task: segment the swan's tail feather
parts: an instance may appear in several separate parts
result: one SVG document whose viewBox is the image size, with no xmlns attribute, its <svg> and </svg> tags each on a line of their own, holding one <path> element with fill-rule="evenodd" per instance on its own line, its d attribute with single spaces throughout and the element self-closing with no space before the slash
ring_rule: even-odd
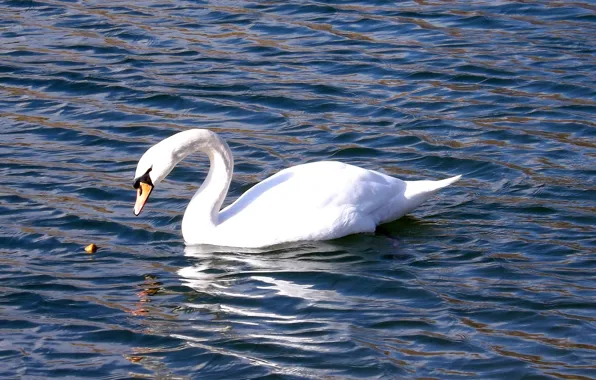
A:
<svg viewBox="0 0 596 380">
<path fill-rule="evenodd" d="M 437 181 L 433 181 L 437 191 L 452 184 L 456 182 L 461 179 L 461 175 L 458 175 L 453 177 L 442 180 Z"/>
<path fill-rule="evenodd" d="M 437 181 L 424 180 L 418 181 L 406 181 L 406 189 L 403 196 L 408 200 L 408 212 L 409 212 L 418 206 L 442 189 L 458 181 L 461 177 L 461 174 L 453 177 Z"/>
<path fill-rule="evenodd" d="M 434 181 L 430 180 L 410 181 L 406 181 L 407 186 L 405 194 L 406 198 L 410 198 L 423 195 L 428 195 L 428 197 L 434 194 L 438 191 L 458 181 L 461 177 L 461 175 L 460 175 L 442 180 Z"/>
</svg>

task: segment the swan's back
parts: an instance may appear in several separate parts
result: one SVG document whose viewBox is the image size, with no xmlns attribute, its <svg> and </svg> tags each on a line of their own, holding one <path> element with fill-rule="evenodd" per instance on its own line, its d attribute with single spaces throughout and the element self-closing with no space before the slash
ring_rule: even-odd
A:
<svg viewBox="0 0 596 380">
<path fill-rule="evenodd" d="M 353 233 L 374 231 L 376 225 L 392 217 L 395 212 L 395 198 L 404 193 L 406 186 L 405 182 L 381 173 L 334 161 L 323 161 L 295 166 L 283 170 L 251 188 L 234 203 L 221 212 L 219 222 L 224 229 L 236 230 L 240 225 L 269 230 L 272 235 L 282 235 L 295 234 L 298 240 L 329 239 Z M 285 231 L 278 231 L 281 227 Z"/>
</svg>

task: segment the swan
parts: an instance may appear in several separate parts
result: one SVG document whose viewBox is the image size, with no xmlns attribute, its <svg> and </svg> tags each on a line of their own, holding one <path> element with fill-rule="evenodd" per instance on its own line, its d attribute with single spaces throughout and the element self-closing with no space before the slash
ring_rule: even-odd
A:
<svg viewBox="0 0 596 380">
<path fill-rule="evenodd" d="M 231 182 L 233 171 L 233 155 L 227 143 L 214 132 L 206 129 L 192 129 L 174 134 L 151 147 L 144 153 L 137 165 L 133 187 L 138 191 L 133 213 L 138 216 L 143 209 L 152 191 L 172 170 L 178 163 L 191 153 L 202 152 L 209 157 L 210 167 L 206 178 L 187 206 L 182 222 L 182 235 L 187 245 L 203 244 L 232 247 L 261 248 L 284 243 L 333 239 L 356 233 L 373 233 L 377 225 L 393 221 L 410 212 L 441 189 L 459 180 L 461 175 L 438 181 L 405 181 L 374 171 L 335 161 L 322 161 L 302 164 L 284 169 L 252 187 L 229 206 L 220 210 Z"/>
</svg>

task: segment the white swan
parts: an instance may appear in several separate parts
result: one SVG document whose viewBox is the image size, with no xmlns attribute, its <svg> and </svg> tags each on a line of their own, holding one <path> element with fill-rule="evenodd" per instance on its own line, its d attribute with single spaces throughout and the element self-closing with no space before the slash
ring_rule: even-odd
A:
<svg viewBox="0 0 596 380">
<path fill-rule="evenodd" d="M 377 172 L 338 162 L 326 161 L 303 164 L 285 169 L 252 187 L 231 205 L 220 211 L 232 178 L 233 168 L 233 157 L 230 148 L 215 132 L 202 129 L 194 129 L 175 134 L 153 146 L 141 157 L 136 170 L 134 184 L 138 192 L 133 214 L 139 215 L 148 199 L 151 192 L 171 171 L 182 160 L 191 153 L 201 151 L 209 156 L 210 168 L 207 177 L 189 203 L 182 221 L 182 233 L 186 244 L 206 244 L 233 247 L 258 248 L 288 242 L 333 239 L 356 233 L 374 232 L 377 225 L 395 220 L 410 212 L 439 190 L 459 180 L 461 175 L 439 181 L 405 181 Z"/>
</svg>

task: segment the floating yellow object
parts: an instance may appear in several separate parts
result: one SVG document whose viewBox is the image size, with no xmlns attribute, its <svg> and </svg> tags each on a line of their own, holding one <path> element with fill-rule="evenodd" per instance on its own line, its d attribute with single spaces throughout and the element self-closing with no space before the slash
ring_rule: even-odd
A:
<svg viewBox="0 0 596 380">
<path fill-rule="evenodd" d="M 97 246 L 95 244 L 91 244 L 87 246 L 86 245 L 85 250 L 86 252 L 92 254 L 96 252 L 97 250 Z"/>
<path fill-rule="evenodd" d="M 140 361 L 144 358 L 140 356 L 128 356 L 127 359 L 132 362 L 135 363 Z"/>
</svg>

